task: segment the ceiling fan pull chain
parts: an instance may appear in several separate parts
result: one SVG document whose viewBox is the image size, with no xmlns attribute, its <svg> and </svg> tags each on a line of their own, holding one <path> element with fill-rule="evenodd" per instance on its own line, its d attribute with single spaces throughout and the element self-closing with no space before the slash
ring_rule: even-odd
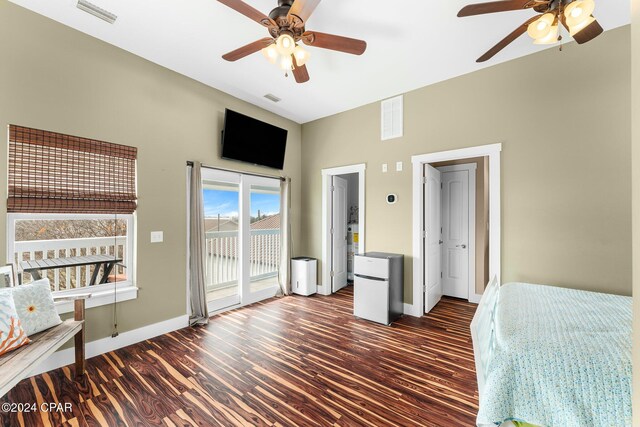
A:
<svg viewBox="0 0 640 427">
<path fill-rule="evenodd" d="M 561 52 L 563 52 L 563 44 L 562 42 L 563 38 L 561 34 L 562 28 L 559 28 L 558 36 L 559 50 Z"/>
</svg>

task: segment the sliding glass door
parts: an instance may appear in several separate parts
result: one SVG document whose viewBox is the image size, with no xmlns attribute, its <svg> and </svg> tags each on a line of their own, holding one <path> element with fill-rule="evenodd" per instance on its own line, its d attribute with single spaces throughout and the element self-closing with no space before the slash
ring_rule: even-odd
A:
<svg viewBox="0 0 640 427">
<path fill-rule="evenodd" d="M 280 189 L 278 180 L 274 183 L 270 180 L 259 180 L 253 177 L 250 187 L 250 209 L 249 278 L 250 284 L 249 289 L 252 295 L 257 297 L 265 291 L 268 295 L 271 289 L 278 286 L 278 275 L 280 260 Z"/>
<path fill-rule="evenodd" d="M 202 169 L 205 227 L 205 271 L 207 287 L 207 299 L 210 312 L 240 304 L 247 304 L 274 296 L 278 288 L 278 277 L 280 254 L 280 188 L 278 179 L 264 178 L 210 169 Z"/>
<path fill-rule="evenodd" d="M 239 211 L 241 182 L 238 174 L 231 174 L 209 169 L 202 169 L 202 179 L 205 225 L 205 279 L 207 286 L 207 299 L 210 311 L 214 311 L 240 303 L 239 269 L 240 231 L 240 220 Z"/>
</svg>

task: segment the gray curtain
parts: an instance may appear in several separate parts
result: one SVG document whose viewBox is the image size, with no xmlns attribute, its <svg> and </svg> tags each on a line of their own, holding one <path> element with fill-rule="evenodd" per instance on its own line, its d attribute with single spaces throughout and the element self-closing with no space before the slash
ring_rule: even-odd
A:
<svg viewBox="0 0 640 427">
<path fill-rule="evenodd" d="M 190 255 L 189 259 L 190 277 L 190 304 L 191 308 L 190 325 L 204 325 L 208 323 L 209 316 L 207 307 L 204 265 L 205 244 L 204 213 L 201 172 L 201 163 L 195 161 L 191 168 L 190 181 L 190 194 L 189 199 L 190 207 L 189 230 L 189 241 Z"/>
<path fill-rule="evenodd" d="M 281 183 L 281 202 L 280 206 L 281 220 L 281 236 L 280 255 L 279 280 L 280 290 L 283 295 L 291 295 L 291 275 L 290 266 L 291 262 L 292 242 L 290 219 L 290 178 L 285 178 Z"/>
</svg>

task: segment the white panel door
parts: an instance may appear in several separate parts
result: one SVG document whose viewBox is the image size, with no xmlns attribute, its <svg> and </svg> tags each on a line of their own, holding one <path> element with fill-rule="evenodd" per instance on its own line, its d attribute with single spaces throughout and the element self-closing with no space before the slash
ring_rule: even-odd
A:
<svg viewBox="0 0 640 427">
<path fill-rule="evenodd" d="M 469 299 L 469 184 L 469 170 L 442 172 L 442 179 L 443 184 L 442 199 L 443 257 L 442 264 L 443 276 L 442 283 L 444 295 L 465 299 Z"/>
<path fill-rule="evenodd" d="M 425 289 L 425 312 L 428 313 L 440 300 L 442 295 L 441 272 L 441 199 L 441 172 L 429 165 L 425 165 L 425 183 L 424 210 L 425 214 L 424 223 L 426 235 L 424 239 L 424 249 L 426 256 L 426 261 L 424 267 Z"/>
<path fill-rule="evenodd" d="M 333 176 L 332 179 L 332 234 L 332 270 L 333 274 L 332 281 L 332 291 L 335 292 L 343 288 L 347 285 L 347 278 L 348 272 L 347 263 L 348 259 L 347 250 L 347 209 L 348 181 L 337 176 Z"/>
</svg>

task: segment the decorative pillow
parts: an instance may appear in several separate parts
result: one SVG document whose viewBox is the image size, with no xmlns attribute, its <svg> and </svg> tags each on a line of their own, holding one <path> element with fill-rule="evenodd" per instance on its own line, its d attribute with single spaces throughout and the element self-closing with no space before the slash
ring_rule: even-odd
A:
<svg viewBox="0 0 640 427">
<path fill-rule="evenodd" d="M 25 331 L 28 336 L 47 329 L 62 323 L 61 319 L 56 310 L 51 292 L 49 280 L 45 278 L 25 285 L 22 285 L 11 288 L 16 310 L 19 318 Z"/>
<path fill-rule="evenodd" d="M 21 322 L 17 314 L 12 294 L 10 289 L 0 290 L 0 356 L 21 346 L 29 343 L 30 341 L 22 327 Z"/>
</svg>

